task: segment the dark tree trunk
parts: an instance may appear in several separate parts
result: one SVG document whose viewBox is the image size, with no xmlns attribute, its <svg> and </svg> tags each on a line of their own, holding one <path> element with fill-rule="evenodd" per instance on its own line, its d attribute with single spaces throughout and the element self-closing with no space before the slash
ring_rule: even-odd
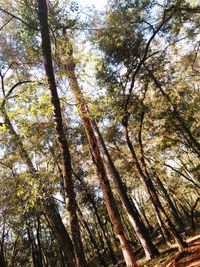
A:
<svg viewBox="0 0 200 267">
<path fill-rule="evenodd" d="M 3 250 L 1 246 L 0 257 L 0 266 L 3 267 L 7 267 L 5 260 Z"/>
<path fill-rule="evenodd" d="M 87 187 L 85 183 L 79 176 L 74 173 L 74 174 L 76 177 L 80 182 L 86 194 L 88 201 L 91 205 L 93 209 L 95 215 L 97 219 L 97 221 L 101 230 L 107 246 L 109 253 L 110 258 L 113 264 L 115 264 L 117 263 L 117 259 L 114 252 L 112 248 L 112 245 L 106 233 L 106 230 L 100 217 L 95 201 L 92 195 L 88 191 Z"/>
<path fill-rule="evenodd" d="M 59 244 L 61 249 L 63 252 L 65 256 L 65 258 L 69 267 L 74 267 L 75 265 L 75 260 L 74 262 L 75 257 L 74 252 L 73 245 L 68 233 L 63 223 L 59 213 L 53 200 L 54 199 L 50 199 L 49 198 L 48 203 L 43 204 L 44 209 L 45 213 L 46 216 L 53 232 Z"/>
<path fill-rule="evenodd" d="M 103 256 L 100 251 L 99 247 L 95 239 L 95 237 L 91 230 L 90 231 L 90 226 L 89 228 L 88 224 L 84 218 L 83 214 L 82 213 L 80 208 L 78 208 L 78 213 L 80 217 L 80 219 L 84 227 L 88 233 L 90 239 L 93 246 L 97 253 L 99 261 L 101 265 L 102 266 L 106 267 L 107 266 Z"/>
<path fill-rule="evenodd" d="M 157 195 L 157 193 L 155 189 L 149 174 L 147 170 L 146 166 L 143 166 L 145 171 L 144 172 L 139 162 L 135 152 L 134 148 L 130 139 L 129 136 L 127 123 L 123 124 L 123 125 L 125 129 L 125 132 L 127 144 L 133 158 L 134 163 L 139 173 L 144 186 L 148 194 L 153 205 L 156 216 L 158 220 L 158 222 L 163 232 L 163 233 L 166 237 L 166 239 L 170 239 L 168 237 L 168 228 L 178 245 L 180 249 L 181 249 L 187 246 L 187 245 L 180 236 L 173 224 L 169 218 L 160 201 Z"/>
<path fill-rule="evenodd" d="M 178 225 L 181 230 L 184 226 L 182 221 L 177 211 L 175 206 L 174 205 L 174 204 L 171 199 L 168 192 L 167 191 L 162 182 L 158 176 L 157 174 L 156 176 L 156 180 L 162 193 L 168 204 L 171 212 L 172 217 L 173 217 L 176 224 L 177 225 Z"/>
<path fill-rule="evenodd" d="M 37 242 L 38 258 L 39 266 L 42 267 L 44 266 L 43 263 L 42 248 L 40 234 L 41 233 L 40 228 L 40 219 L 38 215 L 37 218 L 37 230 L 36 228 L 37 233 L 36 234 Z"/>
<path fill-rule="evenodd" d="M 38 259 L 37 247 L 35 241 L 32 231 L 31 227 L 29 226 L 27 230 L 27 232 L 29 240 L 31 246 L 32 262 L 34 267 L 42 267 L 39 262 Z"/>
<path fill-rule="evenodd" d="M 70 225 L 71 229 L 74 248 L 76 259 L 76 264 L 83 267 L 87 266 L 82 242 L 76 210 L 76 204 L 75 195 L 73 187 L 72 175 L 71 164 L 71 159 L 68 144 L 64 134 L 62 118 L 60 103 L 57 90 L 52 62 L 51 47 L 48 22 L 47 1 L 45 0 L 38 0 L 39 19 L 41 31 L 42 43 L 42 48 L 44 60 L 44 64 L 47 78 L 48 79 L 49 89 L 51 93 L 51 100 L 53 108 L 54 118 L 55 127 L 56 131 L 61 154 L 61 159 L 63 167 L 63 178 L 65 191 L 68 198 L 67 204 L 68 203 L 67 207 L 70 217 Z"/>
</svg>

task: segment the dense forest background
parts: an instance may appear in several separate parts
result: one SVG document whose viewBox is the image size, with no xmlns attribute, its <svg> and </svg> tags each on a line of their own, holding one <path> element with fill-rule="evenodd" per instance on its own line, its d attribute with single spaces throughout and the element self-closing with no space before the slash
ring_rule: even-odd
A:
<svg viewBox="0 0 200 267">
<path fill-rule="evenodd" d="M 1 81 L 0 104 L 0 267 L 75 267 L 98 266 L 161 266 L 166 267 L 167 263 L 155 263 L 163 257 L 187 251 L 191 248 L 188 238 L 199 234 L 200 214 L 200 145 L 199 141 L 200 41 L 200 6 L 198 0 L 110 0 L 103 11 L 98 11 L 93 7 L 83 8 L 78 2 L 61 0 L 0 0 L 0 77 Z M 200 266 L 196 265 L 179 265 L 182 266 Z"/>
</svg>

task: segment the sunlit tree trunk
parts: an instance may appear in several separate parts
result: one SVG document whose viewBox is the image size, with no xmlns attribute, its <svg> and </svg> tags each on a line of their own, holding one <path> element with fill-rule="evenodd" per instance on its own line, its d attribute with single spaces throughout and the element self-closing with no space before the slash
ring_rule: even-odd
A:
<svg viewBox="0 0 200 267">
<path fill-rule="evenodd" d="M 150 259 L 154 257 L 159 255 L 159 253 L 157 249 L 153 243 L 147 230 L 144 224 L 140 218 L 140 216 L 136 208 L 133 204 L 129 199 L 124 185 L 122 181 L 121 177 L 114 164 L 108 151 L 102 136 L 95 122 L 94 125 L 98 137 L 98 141 L 103 154 L 106 158 L 105 163 L 114 182 L 127 213 L 130 221 L 141 244 L 145 252 L 147 259 Z"/>
<path fill-rule="evenodd" d="M 66 64 L 66 73 L 69 80 L 70 87 L 74 94 L 79 111 L 80 115 L 82 119 L 90 148 L 91 155 L 94 163 L 96 167 L 99 180 L 103 195 L 104 200 L 111 222 L 112 222 L 115 234 L 120 241 L 121 247 L 126 264 L 133 267 L 137 265 L 133 252 L 125 236 L 122 224 L 116 204 L 113 195 L 107 175 L 100 152 L 97 140 L 89 117 L 88 108 L 81 90 L 79 86 L 75 72 L 75 65 L 72 54 L 73 50 L 72 45 L 69 55 L 69 60 Z M 70 46 L 70 40 L 68 40 Z"/>
</svg>

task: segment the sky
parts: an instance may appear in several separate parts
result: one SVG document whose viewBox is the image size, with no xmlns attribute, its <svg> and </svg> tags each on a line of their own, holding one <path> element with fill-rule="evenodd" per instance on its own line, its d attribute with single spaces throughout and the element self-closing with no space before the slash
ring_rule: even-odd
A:
<svg viewBox="0 0 200 267">
<path fill-rule="evenodd" d="M 80 0 L 76 1 L 79 2 L 77 3 L 83 6 L 90 6 L 94 5 L 96 8 L 100 10 L 103 9 L 107 2 L 107 0 Z"/>
</svg>

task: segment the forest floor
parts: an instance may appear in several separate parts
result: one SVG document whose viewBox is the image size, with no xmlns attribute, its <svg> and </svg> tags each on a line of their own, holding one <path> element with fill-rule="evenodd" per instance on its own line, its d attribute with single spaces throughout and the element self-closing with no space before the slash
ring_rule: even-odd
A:
<svg viewBox="0 0 200 267">
<path fill-rule="evenodd" d="M 186 240 L 189 246 L 181 251 L 178 251 L 178 249 L 176 246 L 172 245 L 170 248 L 162 244 L 159 246 L 159 250 L 162 254 L 160 256 L 152 260 L 146 261 L 144 257 L 139 259 L 137 264 L 141 267 L 200 267 L 200 230 L 198 230 L 186 238 Z"/>
</svg>

